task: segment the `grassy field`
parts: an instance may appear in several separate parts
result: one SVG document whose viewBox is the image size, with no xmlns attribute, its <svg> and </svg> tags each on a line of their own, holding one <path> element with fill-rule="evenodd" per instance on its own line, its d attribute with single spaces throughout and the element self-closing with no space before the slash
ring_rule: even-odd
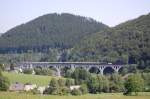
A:
<svg viewBox="0 0 150 99">
<path fill-rule="evenodd" d="M 121 94 L 99 94 L 93 95 L 95 94 L 90 94 L 79 96 L 62 96 L 46 95 L 45 96 L 39 95 L 35 95 L 25 94 L 10 92 L 0 92 L 0 99 L 150 99 L 150 96 L 124 96 Z"/>
<path fill-rule="evenodd" d="M 11 83 L 20 82 L 21 83 L 25 83 L 29 82 L 35 84 L 43 86 L 43 85 L 47 86 L 49 83 L 52 77 L 50 76 L 45 76 L 35 75 L 23 74 L 19 74 L 13 73 L 3 72 L 3 75 L 7 77 L 9 78 L 7 79 L 9 79 Z"/>
</svg>

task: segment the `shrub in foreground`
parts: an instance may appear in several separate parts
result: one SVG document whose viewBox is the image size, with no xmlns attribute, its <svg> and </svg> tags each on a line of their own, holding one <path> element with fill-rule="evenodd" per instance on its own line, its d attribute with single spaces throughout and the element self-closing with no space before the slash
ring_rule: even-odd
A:
<svg viewBox="0 0 150 99">
<path fill-rule="evenodd" d="M 125 85 L 125 93 L 123 94 L 127 95 L 131 95 L 133 91 L 135 94 L 136 95 L 138 95 L 138 92 L 143 91 L 144 85 L 144 81 L 140 74 L 136 74 L 129 76 L 129 77 L 125 83 L 124 87 Z"/>
<path fill-rule="evenodd" d="M 80 89 L 73 89 L 71 92 L 71 94 L 77 96 L 78 95 L 82 95 L 82 91 L 81 93 Z"/>
</svg>

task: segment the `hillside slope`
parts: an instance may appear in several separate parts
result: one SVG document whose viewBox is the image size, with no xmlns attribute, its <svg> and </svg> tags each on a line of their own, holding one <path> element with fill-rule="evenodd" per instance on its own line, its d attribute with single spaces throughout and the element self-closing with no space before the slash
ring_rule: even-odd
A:
<svg viewBox="0 0 150 99">
<path fill-rule="evenodd" d="M 136 19 L 128 21 L 117 26 L 113 28 L 105 30 L 106 31 L 96 33 L 86 37 L 75 47 L 71 56 L 71 61 L 99 61 L 117 63 L 126 63 L 137 64 L 141 67 L 139 68 L 145 68 L 145 66 L 150 66 L 150 14 L 146 15 L 143 15 Z"/>
<path fill-rule="evenodd" d="M 48 50 L 50 48 L 68 48 L 72 47 L 86 35 L 100 31 L 105 29 L 109 27 L 105 25 L 94 20 L 90 18 L 74 15 L 66 13 L 59 14 L 53 13 L 54 14 L 49 14 L 41 16 L 31 21 L 21 25 L 15 27 L 11 29 L 5 33 L 0 37 L 0 51 L 1 53 L 14 52 L 26 52 L 27 50 L 42 51 Z"/>
</svg>

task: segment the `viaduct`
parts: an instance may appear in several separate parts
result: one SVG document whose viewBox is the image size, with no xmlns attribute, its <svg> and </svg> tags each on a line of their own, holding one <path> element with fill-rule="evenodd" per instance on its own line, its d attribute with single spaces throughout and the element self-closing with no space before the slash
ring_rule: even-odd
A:
<svg viewBox="0 0 150 99">
<path fill-rule="evenodd" d="M 103 75 L 104 70 L 108 67 L 112 68 L 114 71 L 118 73 L 119 70 L 121 70 L 119 69 L 123 67 L 123 65 L 107 64 L 103 64 L 100 62 L 21 62 L 16 65 L 18 65 L 20 69 L 30 69 L 38 67 L 44 68 L 48 68 L 52 67 L 56 69 L 58 77 L 59 76 L 61 76 L 61 69 L 65 67 L 69 68 L 73 70 L 74 70 L 79 67 L 82 68 L 83 68 L 88 71 L 93 67 L 97 67 L 95 68 L 99 69 L 100 73 Z"/>
</svg>

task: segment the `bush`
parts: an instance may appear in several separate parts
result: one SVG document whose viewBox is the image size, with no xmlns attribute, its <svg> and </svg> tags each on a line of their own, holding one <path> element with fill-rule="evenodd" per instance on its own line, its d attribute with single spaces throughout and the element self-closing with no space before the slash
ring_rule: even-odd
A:
<svg viewBox="0 0 150 99">
<path fill-rule="evenodd" d="M 88 93 L 88 89 L 86 84 L 82 84 L 84 85 L 81 85 L 80 89 L 82 93 L 83 94 L 87 94 Z"/>
<path fill-rule="evenodd" d="M 90 93 L 97 93 L 97 92 L 99 88 L 99 82 L 96 76 L 91 76 L 88 81 L 87 83 L 88 87 Z"/>
<path fill-rule="evenodd" d="M 71 94 L 77 96 L 78 95 L 82 95 L 82 93 L 79 89 L 75 89 L 71 91 Z"/>
<path fill-rule="evenodd" d="M 90 77 L 90 73 L 84 69 L 80 68 L 76 68 L 72 75 L 72 78 L 75 79 L 75 83 L 76 85 L 80 85 L 86 83 L 86 82 L 89 78 Z"/>
<path fill-rule="evenodd" d="M 71 78 L 73 72 L 71 70 L 67 70 L 65 74 L 64 73 L 64 77 L 69 78 Z"/>
<path fill-rule="evenodd" d="M 0 64 L 0 70 L 4 71 L 5 67 L 4 64 Z"/>
<path fill-rule="evenodd" d="M 5 76 L 0 76 L 0 91 L 7 91 L 9 88 L 10 83 L 8 79 L 9 78 L 3 77 Z"/>
<path fill-rule="evenodd" d="M 50 69 L 45 69 L 39 68 L 35 68 L 34 70 L 36 75 L 45 75 L 52 76 L 53 75 L 53 71 Z"/>
<path fill-rule="evenodd" d="M 64 87 L 66 83 L 66 80 L 65 79 L 61 79 L 61 77 L 58 81 L 59 87 Z"/>
<path fill-rule="evenodd" d="M 23 72 L 25 74 L 32 74 L 33 72 L 33 70 L 31 69 L 24 69 Z"/>
<path fill-rule="evenodd" d="M 126 90 L 124 94 L 129 95 L 133 94 L 131 93 L 134 92 L 136 96 L 137 95 L 139 94 L 137 92 L 143 91 L 144 85 L 144 81 L 141 76 L 142 75 L 136 74 L 130 76 L 129 77 L 125 83 L 125 85 L 124 85 Z"/>
<path fill-rule="evenodd" d="M 144 82 L 145 86 L 144 91 L 149 92 L 150 92 L 150 73 L 142 73 L 142 77 L 144 80 Z"/>
<path fill-rule="evenodd" d="M 37 90 L 37 88 L 34 88 L 34 89 L 30 91 L 34 94 L 40 94 L 40 92 L 41 91 Z"/>
<path fill-rule="evenodd" d="M 72 85 L 74 85 L 74 80 L 72 79 L 66 79 L 66 86 L 69 87 Z"/>
<path fill-rule="evenodd" d="M 66 87 L 61 87 L 59 88 L 60 92 L 59 90 L 59 95 L 66 95 L 70 94 L 70 89 Z"/>
<path fill-rule="evenodd" d="M 124 82 L 121 76 L 115 73 L 116 74 L 112 74 L 110 77 L 110 91 L 113 92 L 123 92 L 124 88 Z"/>
<path fill-rule="evenodd" d="M 10 70 L 16 70 L 14 69 L 15 67 L 14 63 L 11 63 L 10 66 Z"/>
</svg>

